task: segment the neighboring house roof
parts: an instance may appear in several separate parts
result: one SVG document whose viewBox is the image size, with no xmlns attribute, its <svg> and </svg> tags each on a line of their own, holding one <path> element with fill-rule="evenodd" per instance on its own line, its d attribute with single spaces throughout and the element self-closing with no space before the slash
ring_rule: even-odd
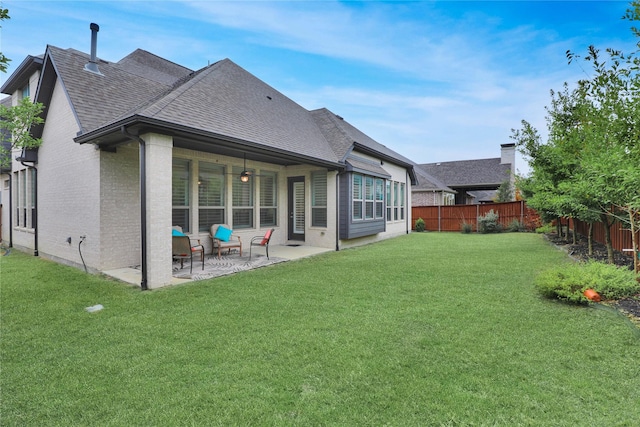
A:
<svg viewBox="0 0 640 427">
<path fill-rule="evenodd" d="M 437 178 L 429 174 L 423 169 L 419 166 L 416 166 L 415 169 L 418 180 L 418 184 L 412 187 L 412 191 L 439 191 L 451 193 L 456 193 L 456 191 L 450 188 Z"/>
<path fill-rule="evenodd" d="M 498 186 L 510 178 L 512 164 L 501 164 L 501 158 L 491 158 L 487 159 L 456 161 L 422 164 L 418 166 L 429 174 L 439 179 L 449 187 L 477 187 Z"/>
</svg>

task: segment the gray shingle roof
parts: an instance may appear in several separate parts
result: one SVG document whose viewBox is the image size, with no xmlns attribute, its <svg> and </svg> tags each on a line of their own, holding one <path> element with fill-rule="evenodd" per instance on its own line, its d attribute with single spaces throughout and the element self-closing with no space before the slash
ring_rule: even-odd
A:
<svg viewBox="0 0 640 427">
<path fill-rule="evenodd" d="M 417 176 L 418 181 L 417 185 L 412 186 L 412 191 L 442 191 L 446 192 L 455 193 L 455 191 L 447 186 L 441 181 L 437 178 L 429 174 L 419 166 L 414 168 Z"/>
<path fill-rule="evenodd" d="M 440 180 L 449 187 L 472 186 L 498 186 L 506 180 L 510 179 L 510 171 L 512 166 L 509 164 L 501 164 L 501 158 L 486 159 L 420 164 L 419 167 L 429 174 Z"/>
<path fill-rule="evenodd" d="M 120 64 L 99 60 L 98 65 L 102 76 L 84 70 L 84 66 L 90 59 L 88 55 L 73 49 L 62 49 L 48 45 L 47 51 L 54 63 L 55 68 L 66 89 L 77 117 L 82 132 L 93 130 L 119 116 L 126 111 L 130 111 L 143 102 L 166 91 L 172 87 L 168 77 L 171 73 L 184 77 L 193 72 L 183 67 L 179 70 L 168 65 L 162 69 L 166 72 L 160 73 L 144 73 L 140 65 L 142 59 L 145 55 L 152 61 L 158 62 L 158 57 L 143 51 L 136 51 L 134 56 Z M 166 60 L 166 64 L 173 64 Z"/>
<path fill-rule="evenodd" d="M 401 161 L 412 166 L 414 162 L 394 151 L 376 141 L 339 116 L 324 108 L 315 110 L 312 110 L 311 113 L 323 130 L 331 137 L 332 143 L 332 147 L 340 158 L 345 158 L 353 147 L 353 143 L 356 143 L 378 153 Z M 329 123 L 336 128 L 332 130 Z"/>
<path fill-rule="evenodd" d="M 307 110 L 226 58 L 202 70 L 195 76 L 156 101 L 138 111 L 138 115 L 171 122 L 192 128 L 224 135 L 281 150 L 300 153 L 323 160 L 334 161 L 338 160 L 324 136 Z"/>
<path fill-rule="evenodd" d="M 310 112 L 226 58 L 195 72 L 145 51 L 138 49 L 116 63 L 99 60 L 98 65 L 101 75 L 85 71 L 84 66 L 89 60 L 89 55 L 72 49 L 64 49 L 48 46 L 46 54 L 66 89 L 83 135 L 77 138 L 84 143 L 112 132 L 128 120 L 136 120 L 163 123 L 172 128 L 191 131 L 198 135 L 216 135 L 250 143 L 281 152 L 287 152 L 335 164 L 343 163 L 348 155 L 357 145 L 389 157 L 400 164 L 413 165 L 411 161 L 375 141 L 362 132 L 325 109 Z"/>
</svg>

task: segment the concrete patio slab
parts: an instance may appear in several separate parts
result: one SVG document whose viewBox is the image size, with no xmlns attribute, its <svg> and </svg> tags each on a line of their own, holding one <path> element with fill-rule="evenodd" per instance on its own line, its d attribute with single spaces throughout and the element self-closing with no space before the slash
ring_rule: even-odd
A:
<svg viewBox="0 0 640 427">
<path fill-rule="evenodd" d="M 203 272 L 202 265 L 199 261 L 194 260 L 193 270 L 190 274 L 187 264 L 181 269 L 178 264 L 175 265 L 171 285 L 182 284 L 197 280 L 202 280 L 267 266 L 282 262 L 303 258 L 333 251 L 332 249 L 301 245 L 274 245 L 269 247 L 269 255 L 272 260 L 266 260 L 265 249 L 254 247 L 252 251 L 252 259 L 249 260 L 249 251 L 244 249 L 242 258 L 236 252 L 217 260 L 217 256 L 205 255 L 205 267 Z M 137 268 L 128 267 L 104 271 L 103 274 L 121 281 L 139 286 L 142 278 L 141 271 Z"/>
</svg>

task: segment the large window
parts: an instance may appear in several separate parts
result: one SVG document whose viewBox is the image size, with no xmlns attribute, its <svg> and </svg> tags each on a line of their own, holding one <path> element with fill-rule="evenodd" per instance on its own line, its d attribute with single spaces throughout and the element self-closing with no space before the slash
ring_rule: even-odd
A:
<svg viewBox="0 0 640 427">
<path fill-rule="evenodd" d="M 225 187 L 226 183 L 225 176 L 225 167 L 221 165 L 205 162 L 199 162 L 198 181 L 198 218 L 199 224 L 197 229 L 201 232 L 208 232 L 212 224 L 221 224 L 225 223 Z"/>
<path fill-rule="evenodd" d="M 363 176 L 358 174 L 353 174 L 353 186 L 352 199 L 353 209 L 352 218 L 355 220 L 359 220 L 363 219 Z"/>
<path fill-rule="evenodd" d="M 374 219 L 374 178 L 370 176 L 366 176 L 365 179 L 365 219 Z"/>
<path fill-rule="evenodd" d="M 312 219 L 312 226 L 319 227 L 327 227 L 327 175 L 326 171 L 321 171 L 311 173 L 311 197 Z"/>
<path fill-rule="evenodd" d="M 393 197 L 394 203 L 393 201 L 394 213 L 394 217 L 393 215 L 394 220 L 398 220 L 399 218 L 399 183 L 394 181 L 393 186 Z"/>
<path fill-rule="evenodd" d="M 273 226 L 277 226 L 277 189 L 278 185 L 277 180 L 277 174 L 273 172 L 266 172 L 262 171 L 260 175 L 260 227 Z"/>
<path fill-rule="evenodd" d="M 363 220 L 383 219 L 385 214 L 385 180 L 367 175 L 353 174 L 353 192 L 352 196 L 353 212 L 353 220 Z M 389 218 L 391 214 L 391 184 L 388 180 L 386 184 L 387 200 L 387 217 Z"/>
<path fill-rule="evenodd" d="M 384 180 L 380 178 L 375 178 L 375 215 L 376 219 L 380 219 L 384 217 Z"/>
<path fill-rule="evenodd" d="M 15 188 L 14 193 L 16 204 L 16 215 L 14 221 L 15 227 L 30 228 L 34 228 L 35 224 L 36 207 L 36 171 L 33 167 L 15 172 L 14 177 Z"/>
<path fill-rule="evenodd" d="M 406 184 L 404 183 L 393 181 L 386 181 L 386 194 L 387 206 L 386 210 L 387 214 L 387 221 L 393 221 L 404 220 L 406 212 L 405 211 L 405 198 Z"/>
<path fill-rule="evenodd" d="M 386 181 L 386 202 L 387 200 L 386 217 L 387 221 L 392 221 L 393 218 L 392 213 L 393 208 L 392 207 L 392 182 L 390 181 Z"/>
<path fill-rule="evenodd" d="M 181 226 L 184 232 L 190 232 L 190 196 L 189 198 L 191 177 L 190 169 L 190 161 L 185 159 L 180 159 L 174 158 L 172 164 L 172 224 Z"/>
<path fill-rule="evenodd" d="M 401 183 L 399 184 L 400 188 L 399 204 L 400 212 L 400 220 L 404 220 L 405 216 L 405 183 Z"/>
<path fill-rule="evenodd" d="M 242 167 L 233 167 L 232 190 L 232 227 L 236 229 L 249 228 L 253 228 L 254 224 L 254 181 L 253 177 L 247 182 L 243 182 L 239 179 L 243 169 Z"/>
</svg>

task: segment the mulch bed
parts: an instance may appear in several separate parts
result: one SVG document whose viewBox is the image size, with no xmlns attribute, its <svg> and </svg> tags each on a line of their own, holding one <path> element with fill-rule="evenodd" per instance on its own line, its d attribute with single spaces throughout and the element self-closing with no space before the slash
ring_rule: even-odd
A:
<svg viewBox="0 0 640 427">
<path fill-rule="evenodd" d="M 571 235 L 565 239 L 559 236 L 555 233 L 550 233 L 545 235 L 550 242 L 566 252 L 573 258 L 581 261 L 594 260 L 604 262 L 608 260 L 606 245 L 593 241 L 593 255 L 588 255 L 588 241 L 586 237 L 578 235 L 577 244 L 573 244 Z M 640 294 L 634 296 L 615 301 L 605 301 L 606 304 L 616 308 L 625 314 L 635 322 L 640 325 Z M 633 270 L 634 267 L 633 258 L 618 251 L 614 251 L 614 263 L 619 266 Z"/>
</svg>

